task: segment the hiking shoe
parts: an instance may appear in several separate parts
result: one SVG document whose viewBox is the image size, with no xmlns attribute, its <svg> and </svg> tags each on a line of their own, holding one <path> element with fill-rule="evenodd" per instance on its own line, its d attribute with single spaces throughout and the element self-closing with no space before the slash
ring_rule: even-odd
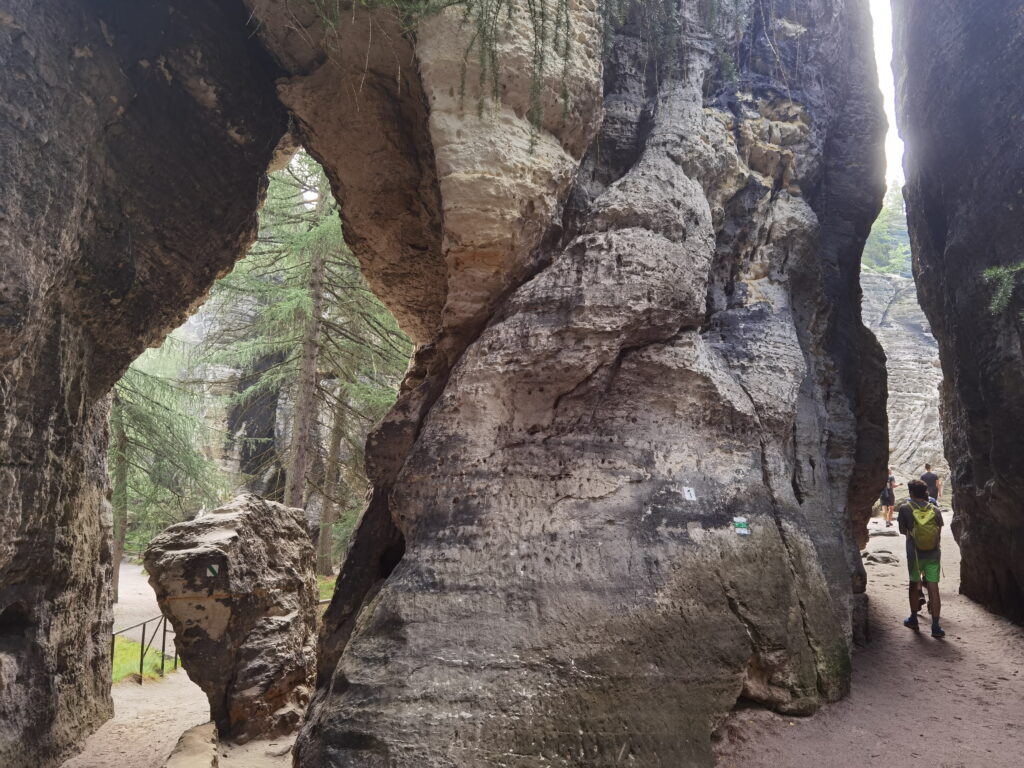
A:
<svg viewBox="0 0 1024 768">
<path fill-rule="evenodd" d="M 918 619 L 916 615 L 906 618 L 903 623 L 905 627 L 909 628 L 916 632 L 920 630 Z"/>
<path fill-rule="evenodd" d="M 945 637 L 945 632 L 938 623 L 933 623 L 931 629 L 931 636 L 937 638 L 941 638 Z"/>
</svg>

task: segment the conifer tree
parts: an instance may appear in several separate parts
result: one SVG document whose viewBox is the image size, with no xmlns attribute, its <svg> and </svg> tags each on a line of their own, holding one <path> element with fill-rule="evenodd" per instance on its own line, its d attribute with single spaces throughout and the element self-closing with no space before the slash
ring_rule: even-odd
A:
<svg viewBox="0 0 1024 768">
<path fill-rule="evenodd" d="M 113 588 L 116 601 L 119 581 L 119 566 L 128 543 L 136 550 L 142 550 L 151 538 L 169 524 L 191 517 L 203 507 L 215 505 L 223 498 L 227 485 L 223 474 L 214 462 L 202 452 L 208 441 L 202 417 L 204 393 L 181 382 L 186 379 L 190 361 L 184 343 L 172 334 L 160 349 L 147 350 L 128 370 L 115 387 L 111 413 L 111 442 L 108 454 L 108 466 L 111 483 L 114 530 L 113 552 L 114 564 Z"/>
</svg>

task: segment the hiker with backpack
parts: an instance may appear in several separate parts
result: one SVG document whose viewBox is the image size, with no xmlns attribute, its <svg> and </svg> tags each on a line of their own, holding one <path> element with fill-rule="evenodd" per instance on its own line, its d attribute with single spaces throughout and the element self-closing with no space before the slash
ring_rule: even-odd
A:
<svg viewBox="0 0 1024 768">
<path fill-rule="evenodd" d="M 909 594 L 911 614 L 904 622 L 904 626 L 919 632 L 918 612 L 921 606 L 920 589 L 923 581 L 928 594 L 928 606 L 932 617 L 931 636 L 938 638 L 944 637 L 945 633 L 939 623 L 941 604 L 938 586 L 941 568 L 940 535 L 944 524 L 940 509 L 929 501 L 929 490 L 926 484 L 918 479 L 908 482 L 909 499 L 899 507 L 898 522 L 900 532 L 906 536 L 907 561 L 910 575 Z"/>
</svg>

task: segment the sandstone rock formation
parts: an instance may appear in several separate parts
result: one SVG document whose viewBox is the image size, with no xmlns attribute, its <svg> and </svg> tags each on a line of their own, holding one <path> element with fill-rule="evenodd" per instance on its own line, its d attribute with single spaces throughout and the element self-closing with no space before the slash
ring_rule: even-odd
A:
<svg viewBox="0 0 1024 768">
<path fill-rule="evenodd" d="M 273 93 L 273 67 L 246 29 L 247 12 L 234 3 L 169 4 L 134 1 L 9 0 L 0 11 L 0 303 L 0 635 L 0 765 L 53 766 L 110 714 L 110 519 L 105 468 L 107 392 L 133 358 L 181 322 L 217 276 L 227 269 L 253 238 L 265 169 L 288 118 Z"/>
<path fill-rule="evenodd" d="M 902 482 L 919 476 L 924 470 L 924 464 L 930 463 L 941 476 L 948 480 L 949 470 L 944 458 L 940 417 L 940 388 L 942 377 L 938 357 L 938 346 L 917 300 L 917 292 L 914 280 L 896 275 L 865 272 L 861 275 L 864 323 L 874 334 L 885 352 L 888 387 L 887 411 L 889 428 L 890 461 Z M 879 484 L 879 491 L 883 486 L 884 477 Z"/>
<path fill-rule="evenodd" d="M 574 42 L 567 56 L 551 51 L 537 84 L 519 65 L 500 70 L 500 105 L 473 92 L 461 101 L 456 53 L 466 35 L 456 10 L 424 22 L 414 37 L 388 11 L 358 5 L 330 24 L 312 3 L 12 0 L 0 15 L 2 245 L 20 258 L 3 261 L 0 359 L 4 410 L 0 489 L 10 505 L 0 521 L 0 762 L 13 754 L 50 766 L 108 712 L 106 651 L 110 621 L 103 476 L 104 396 L 131 358 L 178 323 L 250 241 L 264 174 L 290 121 L 302 145 L 324 163 L 342 208 L 347 237 L 373 286 L 420 345 L 398 404 L 367 447 L 374 493 L 351 546 L 323 631 L 317 695 L 295 751 L 302 766 L 615 764 L 707 765 L 709 734 L 741 696 L 786 712 L 807 712 L 848 685 L 849 640 L 862 624 L 864 574 L 856 548 L 885 460 L 884 371 L 880 349 L 860 322 L 858 255 L 881 198 L 881 120 L 865 0 L 636 4 L 602 47 L 601 21 L 590 1 L 568 0 Z M 500 53 L 514 65 L 529 59 L 531 25 L 520 15 L 504 27 Z M 546 109 L 535 127 L 528 121 L 537 90 Z M 478 82 L 478 60 L 469 56 L 466 82 Z"/>
<path fill-rule="evenodd" d="M 910 229 L 920 300 L 938 342 L 945 381 L 943 430 L 954 490 L 955 527 L 961 548 L 961 592 L 1018 620 L 1024 620 L 1024 394 L 1024 349 L 1021 345 L 1023 294 L 1018 288 L 1006 310 L 994 315 L 989 309 L 993 288 L 982 276 L 987 267 L 1019 264 L 1024 258 L 1024 226 L 1021 165 L 1024 160 L 1024 90 L 1020 86 L 1024 65 L 1020 52 L 1024 22 L 1019 3 L 1006 0 L 939 0 L 894 4 L 897 45 L 898 118 L 907 149 L 905 160 Z"/>
<path fill-rule="evenodd" d="M 852 611 L 864 581 L 851 521 L 865 519 L 886 454 L 881 352 L 859 322 L 858 255 L 879 201 L 880 98 L 874 91 L 863 3 L 797 3 L 786 18 L 722 18 L 723 30 L 747 23 L 737 48 L 744 79 L 734 88 L 720 64 L 717 27 L 705 33 L 698 15 L 683 12 L 682 67 L 658 69 L 635 15 L 615 38 L 605 79 L 606 118 L 563 220 L 566 228 L 544 246 L 533 276 L 507 298 L 459 361 L 420 429 L 385 500 L 376 495 L 352 551 L 404 544 L 404 555 L 359 611 L 343 578 L 327 621 L 320 688 L 295 751 L 301 766 L 602 765 L 632 759 L 638 764 L 709 765 L 709 735 L 740 696 L 786 712 L 808 712 L 846 690 Z M 378 520 L 382 506 L 398 521 L 402 539 L 386 539 Z M 370 451 L 395 450 L 384 429 Z M 733 526 L 735 517 L 746 517 L 752 534 L 741 537 Z M 373 558 L 360 552 L 361 568 L 372 570 Z"/>
<path fill-rule="evenodd" d="M 218 742 L 216 726 L 211 722 L 196 726 L 184 732 L 162 768 L 218 768 L 219 764 L 217 750 Z"/>
<path fill-rule="evenodd" d="M 171 526 L 153 540 L 145 552 L 145 567 L 163 613 L 170 619 L 176 633 L 176 646 L 186 672 L 207 693 L 212 718 L 221 737 L 243 742 L 255 737 L 284 735 L 296 729 L 310 696 L 314 675 L 317 595 L 314 571 L 315 558 L 304 512 L 246 494 L 211 512 Z"/>
</svg>

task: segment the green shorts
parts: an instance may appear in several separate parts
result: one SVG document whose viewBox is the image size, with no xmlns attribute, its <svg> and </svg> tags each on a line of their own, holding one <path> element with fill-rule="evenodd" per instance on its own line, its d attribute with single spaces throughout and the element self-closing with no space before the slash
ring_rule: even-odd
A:
<svg viewBox="0 0 1024 768">
<path fill-rule="evenodd" d="M 923 582 L 938 583 L 940 579 L 940 561 L 936 560 L 911 560 L 909 564 L 910 582 Z"/>
</svg>

